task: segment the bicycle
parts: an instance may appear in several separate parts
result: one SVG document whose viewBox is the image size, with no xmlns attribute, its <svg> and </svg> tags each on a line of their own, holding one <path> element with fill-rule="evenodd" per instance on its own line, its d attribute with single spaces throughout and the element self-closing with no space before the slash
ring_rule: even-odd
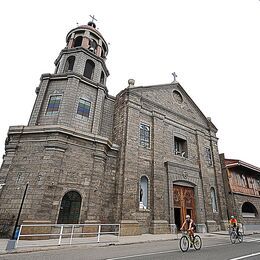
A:
<svg viewBox="0 0 260 260">
<path fill-rule="evenodd" d="M 233 227 L 228 228 L 230 229 L 230 240 L 232 244 L 235 244 L 237 240 L 240 243 L 244 242 L 243 241 L 243 236 L 242 232 L 238 231 L 238 233 L 237 234 L 236 229 L 237 228 Z"/>
<path fill-rule="evenodd" d="M 202 241 L 199 235 L 195 235 L 193 241 L 192 241 L 190 237 L 187 233 L 188 232 L 182 232 L 182 236 L 179 243 L 180 248 L 182 252 L 187 252 L 191 245 L 196 249 L 194 250 L 200 250 L 202 245 Z"/>
</svg>

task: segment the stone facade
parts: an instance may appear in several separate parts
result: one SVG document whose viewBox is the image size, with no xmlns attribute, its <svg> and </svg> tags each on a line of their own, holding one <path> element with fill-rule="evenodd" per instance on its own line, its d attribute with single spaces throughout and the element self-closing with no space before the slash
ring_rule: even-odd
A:
<svg viewBox="0 0 260 260">
<path fill-rule="evenodd" d="M 175 223 L 173 196 L 172 190 L 174 184 L 182 186 L 190 186 L 194 188 L 196 198 L 194 212 L 198 223 L 206 225 L 209 231 L 217 230 L 223 228 L 227 219 L 226 212 L 224 188 L 217 145 L 216 130 L 215 126 L 205 117 L 178 83 L 144 87 L 131 87 L 119 93 L 116 99 L 115 126 L 116 143 L 121 147 L 119 157 L 123 158 L 119 162 L 117 173 L 119 174 L 118 185 L 120 197 L 118 205 L 122 220 L 138 220 L 142 230 L 156 233 L 158 223 L 165 225 L 164 232 L 167 228 L 169 223 Z M 139 208 L 139 184 L 142 176 L 147 176 L 149 189 L 148 200 L 148 208 L 144 210 Z M 149 125 L 151 130 L 150 147 L 143 147 L 140 143 L 140 122 Z M 174 136 L 181 138 L 187 142 L 187 155 L 183 157 L 174 152 Z M 211 193 L 212 187 L 215 191 L 217 204 L 217 209 L 213 212 Z M 206 148 L 210 149 L 212 156 L 210 166 L 205 153 Z M 179 93 L 183 99 L 181 103 L 175 101 L 173 93 Z"/>
<path fill-rule="evenodd" d="M 0 183 L 5 184 L 0 191 L 0 225 L 8 224 L 11 230 L 15 222 L 10 223 L 9 218 L 17 219 L 25 186 L 29 183 L 19 222 L 36 223 L 44 222 L 63 223 L 67 219 L 68 223 L 121 223 L 121 235 L 135 235 L 143 233 L 166 233 L 170 231 L 169 224 L 180 224 L 188 212 L 195 219 L 199 229 L 211 231 L 223 228 L 227 220 L 224 187 L 216 135 L 217 130 L 211 120 L 206 118 L 178 82 L 155 86 L 135 87 L 133 79 L 129 81 L 129 87 L 123 90 L 115 97 L 109 95 L 105 83 L 109 73 L 105 65 L 107 45 L 101 34 L 96 29 L 91 22 L 89 25 L 80 26 L 70 31 L 67 36 L 67 46 L 61 52 L 55 63 L 57 68 L 54 74 L 43 74 L 39 86 L 36 90 L 37 95 L 28 126 L 10 126 L 6 143 L 6 151 L 0 173 Z M 180 188 L 185 196 L 185 205 L 179 206 L 174 187 Z M 80 99 L 90 105 L 84 108 L 84 115 L 80 111 Z M 50 102 L 53 97 L 60 97 L 55 105 Z M 73 64 L 68 65 L 68 61 L 73 56 Z M 70 205 L 74 212 L 66 207 L 66 203 Z M 194 194 L 193 198 L 187 197 L 190 192 Z"/>
</svg>

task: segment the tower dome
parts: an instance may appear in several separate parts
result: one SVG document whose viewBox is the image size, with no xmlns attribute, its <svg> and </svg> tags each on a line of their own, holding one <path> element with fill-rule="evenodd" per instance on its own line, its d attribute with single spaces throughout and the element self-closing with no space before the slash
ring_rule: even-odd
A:
<svg viewBox="0 0 260 260">
<path fill-rule="evenodd" d="M 88 50 L 93 53 L 97 56 L 102 58 L 105 59 L 108 53 L 108 46 L 106 42 L 101 34 L 96 28 L 96 24 L 92 21 L 91 21 L 86 25 L 81 25 L 73 29 L 68 33 L 66 37 L 67 47 L 69 49 L 79 47 L 83 47 L 83 48 Z"/>
</svg>

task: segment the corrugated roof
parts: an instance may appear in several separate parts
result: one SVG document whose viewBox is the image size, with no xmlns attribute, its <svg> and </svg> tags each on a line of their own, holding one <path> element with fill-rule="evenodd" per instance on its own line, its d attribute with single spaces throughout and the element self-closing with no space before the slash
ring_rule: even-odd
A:
<svg viewBox="0 0 260 260">
<path fill-rule="evenodd" d="M 233 159 L 225 159 L 225 165 L 227 168 L 231 168 L 235 167 L 240 166 L 256 171 L 260 173 L 260 168 L 245 162 L 241 160 Z"/>
</svg>

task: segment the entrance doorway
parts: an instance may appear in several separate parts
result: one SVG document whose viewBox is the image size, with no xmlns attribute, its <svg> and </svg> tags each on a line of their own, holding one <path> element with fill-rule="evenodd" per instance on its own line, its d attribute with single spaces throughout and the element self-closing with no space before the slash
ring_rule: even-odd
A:
<svg viewBox="0 0 260 260">
<path fill-rule="evenodd" d="M 178 230 L 179 230 L 182 224 L 181 219 L 181 208 L 174 208 L 174 216 L 175 224 Z"/>
<path fill-rule="evenodd" d="M 174 216 L 175 224 L 176 224 L 178 231 L 185 220 L 186 215 L 190 215 L 193 220 L 196 221 L 195 210 L 194 188 L 190 187 L 183 186 L 177 185 L 173 185 L 173 196 Z"/>
</svg>

